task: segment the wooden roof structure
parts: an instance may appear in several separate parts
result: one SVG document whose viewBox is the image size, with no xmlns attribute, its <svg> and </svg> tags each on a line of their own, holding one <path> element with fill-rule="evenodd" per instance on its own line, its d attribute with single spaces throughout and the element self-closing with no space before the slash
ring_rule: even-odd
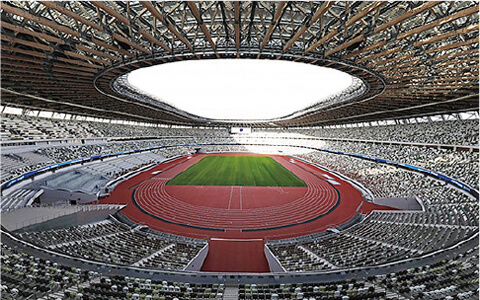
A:
<svg viewBox="0 0 480 300">
<path fill-rule="evenodd" d="M 479 22 L 477 1 L 316 1 L 308 2 L 286 1 L 275 2 L 240 1 L 175 1 L 161 2 L 139 1 L 3 1 L 1 5 L 1 90 L 2 104 L 11 106 L 142 122 L 199 126 L 226 126 L 283 127 L 339 124 L 477 110 L 479 103 Z M 122 76 L 137 68 L 182 60 L 207 58 L 244 58 L 288 60 L 339 69 L 361 79 L 365 88 L 361 95 L 335 102 L 323 103 L 275 120 L 214 120 L 197 116 L 139 94 L 122 85 Z M 249 89 L 238 85 L 237 89 Z"/>
</svg>

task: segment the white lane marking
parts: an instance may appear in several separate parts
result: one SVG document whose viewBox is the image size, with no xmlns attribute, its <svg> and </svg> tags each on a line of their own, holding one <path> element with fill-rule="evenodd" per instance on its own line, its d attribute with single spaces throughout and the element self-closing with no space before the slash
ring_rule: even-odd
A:
<svg viewBox="0 0 480 300">
<path fill-rule="evenodd" d="M 233 191 L 233 185 L 231 188 L 230 198 L 229 199 L 228 209 L 230 210 L 232 197 Z"/>
<path fill-rule="evenodd" d="M 240 185 L 240 211 L 242 208 L 242 188 Z"/>
</svg>

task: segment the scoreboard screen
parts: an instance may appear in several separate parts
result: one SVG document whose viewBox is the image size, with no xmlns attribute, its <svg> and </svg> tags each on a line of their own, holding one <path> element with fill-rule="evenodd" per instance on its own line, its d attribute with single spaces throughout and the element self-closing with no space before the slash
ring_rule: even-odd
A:
<svg viewBox="0 0 480 300">
<path fill-rule="evenodd" d="M 251 133 L 251 127 L 246 128 L 244 127 L 231 127 L 230 129 L 230 133 L 233 134 L 247 134 Z"/>
</svg>

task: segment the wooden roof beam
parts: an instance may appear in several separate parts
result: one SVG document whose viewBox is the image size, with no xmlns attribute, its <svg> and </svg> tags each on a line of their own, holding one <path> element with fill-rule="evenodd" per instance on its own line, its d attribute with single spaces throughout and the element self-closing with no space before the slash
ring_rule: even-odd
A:
<svg viewBox="0 0 480 300">
<path fill-rule="evenodd" d="M 429 1 L 416 8 L 412 10 L 408 11 L 401 15 L 381 25 L 376 27 L 373 31 L 374 34 L 378 33 L 395 25 L 405 20 L 432 8 L 437 5 L 442 3 L 444 1 Z M 386 45 L 386 41 L 383 40 L 373 45 L 368 46 L 351 53 L 341 58 L 344 59 L 348 59 L 362 53 L 372 51 L 372 50 Z"/>
<path fill-rule="evenodd" d="M 25 94 L 17 92 L 7 89 L 0 87 L 1 93 L 7 93 L 12 94 L 18 96 L 25 97 L 44 102 L 49 103 L 60 105 L 68 106 L 76 108 L 84 109 L 88 111 L 93 111 L 100 112 L 104 115 L 111 115 L 112 113 L 124 116 L 133 117 L 139 119 L 143 119 L 151 121 L 156 121 L 150 118 L 119 111 L 113 111 L 110 109 L 98 108 L 79 104 L 48 99 L 41 97 Z"/>
<path fill-rule="evenodd" d="M 10 77 L 4 78 L 2 77 L 3 82 L 1 83 L 7 82 L 7 79 L 14 83 L 20 86 L 33 85 L 32 89 L 33 88 L 37 91 L 45 91 L 52 88 L 62 88 L 66 89 L 71 90 L 77 93 L 76 96 L 84 94 L 85 96 L 84 91 L 89 91 L 96 94 L 99 93 L 94 89 L 88 89 L 86 85 L 89 80 L 91 83 L 91 78 L 88 80 L 85 79 L 84 83 L 77 84 L 73 79 L 67 80 L 61 80 L 61 74 L 54 76 L 49 76 L 37 77 L 36 79 L 30 78 L 23 78 L 27 75 L 23 73 L 20 73 Z M 50 82 L 49 86 L 44 86 L 46 81 Z"/>
<path fill-rule="evenodd" d="M 270 38 L 272 33 L 278 22 L 283 13 L 284 10 L 287 4 L 287 1 L 281 1 L 277 3 L 278 5 L 275 13 L 271 23 L 268 29 L 260 46 L 260 51 L 264 51 L 263 50 Z"/>
<path fill-rule="evenodd" d="M 440 4 L 444 2 L 445 1 L 428 1 L 418 7 L 408 11 L 401 15 L 389 21 L 388 22 L 376 27 L 373 32 L 376 33 L 382 32 L 382 31 L 395 25 L 405 20 L 415 16 Z"/>
<path fill-rule="evenodd" d="M 235 40 L 236 50 L 239 51 L 240 45 L 240 36 L 241 32 L 240 25 L 241 21 L 240 18 L 240 3 L 239 1 L 235 1 L 234 4 L 234 20 L 235 36 Z"/>
<path fill-rule="evenodd" d="M 54 52 L 54 48 L 48 45 L 43 44 L 36 42 L 28 41 L 18 38 L 13 37 L 3 34 L 0 36 L 1 40 L 7 41 L 11 43 L 19 44 L 33 48 L 38 49 L 49 52 Z"/>
<path fill-rule="evenodd" d="M 103 69 L 103 67 L 99 65 L 90 64 L 82 61 L 79 61 L 62 57 L 58 57 L 55 61 L 49 60 L 50 62 L 55 63 L 58 61 L 61 61 L 69 64 L 67 65 L 72 68 L 79 68 L 71 65 L 73 65 L 82 66 L 90 68 L 94 68 Z M 48 55 L 42 52 L 31 51 L 22 49 L 14 48 L 12 49 L 3 45 L 1 47 L 3 51 L 15 52 L 32 56 L 32 57 L 36 57 L 47 60 L 49 59 Z M 15 56 L 15 58 L 20 60 L 24 58 L 25 57 Z M 7 54 L 2 53 L 2 57 Z M 68 64 L 63 64 L 66 65 Z"/>
<path fill-rule="evenodd" d="M 348 59 L 353 57 L 364 52 L 369 52 L 377 48 L 385 46 L 388 43 L 384 40 L 382 40 L 382 41 L 355 51 L 350 53 L 350 54 L 343 56 L 342 59 Z M 363 59 L 365 59 L 364 57 Z"/>
<path fill-rule="evenodd" d="M 193 51 L 193 48 L 189 41 L 180 33 L 174 25 L 167 21 L 164 17 L 150 1 L 139 1 L 155 18 L 161 21 L 174 36 L 184 44 L 191 51 Z M 172 52 L 171 48 L 170 50 L 166 51 Z"/>
<path fill-rule="evenodd" d="M 42 75 L 50 75 L 54 76 L 56 75 L 52 73 L 48 73 L 44 71 L 38 71 L 30 69 L 21 69 L 17 67 L 3 66 L 2 67 L 2 71 L 11 71 L 21 73 L 33 74 Z M 72 75 L 65 75 L 61 74 L 62 78 L 70 78 L 79 80 L 78 76 Z M 89 76 L 91 76 L 90 73 Z M 91 81 L 90 78 L 89 81 Z"/>
<path fill-rule="evenodd" d="M 369 14 L 373 11 L 379 8 L 388 2 L 382 1 L 375 1 L 366 8 L 363 9 L 354 16 L 348 20 L 347 20 L 345 24 L 345 28 L 347 28 L 354 24 L 361 19 Z"/>
<path fill-rule="evenodd" d="M 2 58 L 2 65 L 7 65 L 15 67 L 15 66 L 24 67 L 29 69 L 33 69 L 44 70 L 44 66 L 37 64 L 22 63 L 17 61 L 13 61 L 5 59 L 4 61 Z M 60 67 L 52 67 L 53 72 L 57 71 L 61 73 L 71 74 L 75 75 L 89 77 L 90 79 L 93 75 L 94 74 L 76 71 L 69 69 L 64 69 Z"/>
<path fill-rule="evenodd" d="M 187 4 L 195 18 L 196 18 L 198 25 L 199 23 L 200 28 L 205 36 L 209 42 L 213 50 L 216 50 L 216 46 L 208 29 L 204 23 L 199 10 L 197 6 L 196 7 L 196 2 L 192 1 L 187 1 Z"/>
<path fill-rule="evenodd" d="M 471 44 L 479 43 L 479 37 L 476 37 L 465 41 L 449 44 L 444 45 L 431 49 L 424 51 L 428 54 L 440 51 L 454 49 L 452 48 L 457 48 L 470 45 Z"/>
<path fill-rule="evenodd" d="M 64 54 L 67 56 L 73 57 L 84 60 L 92 60 L 96 62 L 101 63 L 108 65 L 112 65 L 111 64 L 110 62 L 106 62 L 102 60 L 96 58 L 90 57 L 83 55 L 77 53 L 72 51 L 64 51 Z"/>
<path fill-rule="evenodd" d="M 78 44 L 74 47 L 78 50 L 94 54 L 98 56 L 103 57 L 107 59 L 118 61 L 122 61 L 122 59 L 104 52 L 92 49 Z"/>
<path fill-rule="evenodd" d="M 55 82 L 55 86 L 64 87 L 70 89 L 74 86 L 75 87 L 82 88 L 82 91 L 86 89 L 91 88 L 91 80 L 88 81 L 90 82 L 80 83 L 76 82 L 72 82 L 72 80 L 57 78 Z M 10 79 L 10 77 L 14 77 L 14 82 L 26 82 L 41 83 L 41 84 L 45 83 L 45 77 L 38 77 L 28 76 L 24 74 L 9 74 L 9 76 L 5 77 L 4 80 L 6 79 Z M 97 92 L 95 88 L 91 90 Z"/>
<path fill-rule="evenodd" d="M 454 31 L 448 32 L 444 34 L 437 35 L 430 38 L 425 39 L 421 41 L 416 42 L 413 46 L 415 47 L 419 47 L 428 44 L 441 40 L 454 36 L 458 36 L 459 34 L 463 34 L 467 33 L 471 31 L 478 31 L 479 27 L 479 26 L 478 22 L 477 24 L 473 24 L 463 28 L 458 29 Z"/>
<path fill-rule="evenodd" d="M 39 4 L 40 3 L 47 7 L 51 9 L 53 9 L 64 15 L 68 16 L 98 31 L 102 31 L 102 26 L 85 18 L 84 17 L 79 15 L 68 9 L 67 9 L 53 1 L 39 1 Z"/>
<path fill-rule="evenodd" d="M 461 57 L 465 56 L 474 55 L 478 57 L 478 49 L 471 49 L 473 50 L 461 51 L 453 52 L 440 56 L 435 57 L 436 62 L 437 61 L 440 61 L 445 59 L 449 59 L 457 57 Z M 474 57 L 473 59 L 475 59 Z"/>
<path fill-rule="evenodd" d="M 151 51 L 135 43 L 119 34 L 115 33 L 114 32 L 113 37 L 116 39 L 130 46 L 131 47 L 136 49 L 149 55 L 153 54 L 152 53 Z"/>
<path fill-rule="evenodd" d="M 337 52 L 341 51 L 346 48 L 353 44 L 363 41 L 365 35 L 361 34 L 360 35 L 340 45 L 339 45 L 333 49 L 329 50 L 330 51 L 325 52 L 325 57 L 329 56 Z"/>
<path fill-rule="evenodd" d="M 383 57 L 384 57 L 396 52 L 400 52 L 401 51 L 401 47 L 397 47 L 397 48 L 390 49 L 384 52 L 378 53 L 374 55 L 363 58 L 356 61 L 357 63 L 361 63 L 367 60 L 369 61 Z"/>
<path fill-rule="evenodd" d="M 354 16 L 345 22 L 345 29 L 349 27 L 359 20 L 367 15 L 374 10 L 385 4 L 387 2 L 381 1 L 377 1 L 370 4 L 370 6 L 366 8 L 361 10 Z M 329 40 L 340 32 L 339 29 L 334 29 L 336 30 L 333 30 L 328 34 L 323 37 L 308 48 L 305 52 L 306 53 L 313 51 L 315 49 L 322 44 Z"/>
<path fill-rule="evenodd" d="M 396 71 L 400 71 L 402 67 L 412 68 L 411 67 L 416 64 L 414 63 L 423 64 L 424 60 L 422 59 L 420 59 L 416 58 L 418 59 L 413 59 L 407 62 L 403 62 L 398 64 L 395 64 L 394 67 L 398 70 Z M 378 71 L 383 71 L 391 69 L 393 67 L 392 65 L 388 66 L 385 66 L 382 64 L 383 67 L 378 67 L 382 65 L 378 64 L 376 65 L 375 66 L 375 70 Z M 394 58 L 395 61 L 400 59 L 402 58 Z"/>
<path fill-rule="evenodd" d="M 102 32 L 103 30 L 102 26 L 87 19 L 59 5 L 53 1 L 40 1 L 43 5 L 47 7 L 55 10 L 72 18 L 77 21 L 94 29 L 98 31 Z M 122 54 L 133 58 L 135 55 L 125 50 L 106 43 L 102 41 L 92 38 L 92 42 L 97 45 L 105 48 Z"/>
<path fill-rule="evenodd" d="M 82 38 L 81 33 L 75 31 L 65 26 L 60 25 L 54 22 L 44 18 L 32 15 L 29 13 L 11 6 L 5 3 L 2 4 L 2 9 L 7 12 L 11 13 L 29 20 L 37 23 L 51 28 L 78 38 Z M 95 39 L 92 39 L 92 42 L 98 44 L 96 45 L 102 46 L 109 45 L 104 42 L 99 41 Z"/>
<path fill-rule="evenodd" d="M 389 63 L 395 62 L 403 60 L 410 58 L 415 58 L 415 56 L 413 53 L 409 53 L 404 55 L 399 56 L 389 59 L 385 59 L 380 61 L 374 62 L 367 64 L 367 67 L 371 67 L 369 68 L 375 67 L 379 67 Z"/>
<path fill-rule="evenodd" d="M 465 9 L 460 11 L 456 13 L 434 21 L 429 23 L 422 26 L 417 27 L 407 32 L 401 33 L 398 35 L 397 39 L 402 39 L 415 34 L 428 30 L 435 27 L 443 25 L 443 24 L 451 22 L 459 18 L 465 17 L 474 14 L 478 13 L 479 9 L 478 5 Z"/>
<path fill-rule="evenodd" d="M 114 17 L 118 20 L 131 28 L 132 25 L 129 19 L 128 19 L 115 10 L 108 6 L 102 1 L 92 1 L 91 3 L 95 6 L 102 9 L 110 15 Z M 153 36 L 148 32 L 138 27 L 137 32 L 139 33 L 146 38 L 151 42 L 161 47 L 165 50 L 169 52 L 173 51 L 170 48 Z M 152 54 L 150 53 L 152 52 L 142 47 L 144 49 L 136 48 L 148 54 Z"/>
<path fill-rule="evenodd" d="M 34 42 L 27 41 L 19 38 L 16 38 L 10 37 L 6 35 L 1 35 L 1 39 L 12 43 L 16 43 L 42 50 L 53 53 L 55 51 L 53 47 Z M 70 51 L 64 51 L 63 53 L 68 56 L 72 56 L 83 60 L 90 61 L 98 62 L 98 63 L 107 65 L 111 65 L 111 63 L 110 62 L 95 58 L 86 56 Z"/>
<path fill-rule="evenodd" d="M 59 44 L 64 44 L 66 43 L 62 40 L 56 37 L 43 33 L 34 31 L 21 26 L 14 25 L 6 22 L 2 22 L 2 27 L 5 28 L 9 29 L 15 32 L 15 36 L 19 33 L 27 34 L 34 37 L 43 39 L 50 42 L 55 42 Z"/>
<path fill-rule="evenodd" d="M 33 31 L 20 26 L 13 25 L 5 22 L 3 22 L 2 27 L 4 27 L 14 31 L 17 33 L 21 33 L 29 35 L 33 37 L 40 38 L 50 42 L 53 42 L 61 45 L 66 43 L 62 39 L 55 37 L 42 33 Z M 99 51 L 94 50 L 80 45 L 79 44 L 75 44 L 76 49 L 94 54 L 101 57 L 112 60 L 121 61 L 121 59 L 115 56 Z"/>
<path fill-rule="evenodd" d="M 474 24 L 467 27 L 463 28 L 450 32 L 441 35 L 437 35 L 432 37 L 415 43 L 413 47 L 419 47 L 426 44 L 434 42 L 454 36 L 472 31 L 473 30 L 478 30 L 478 24 Z M 466 45 L 478 42 L 478 38 L 475 38 L 468 41 L 451 44 L 456 46 L 446 45 L 434 48 L 426 51 L 426 53 L 430 53 L 437 52 L 441 50 L 449 49 Z M 355 62 L 358 63 L 365 61 L 370 60 L 372 56 L 367 56 Z M 382 52 L 374 55 L 377 56 L 381 56 L 385 54 L 391 50 L 386 50 Z"/>
<path fill-rule="evenodd" d="M 332 1 L 325 1 L 317 10 L 310 21 L 309 20 L 308 24 L 304 24 L 296 33 L 287 43 L 282 51 L 286 51 L 291 48 L 291 47 L 307 30 L 311 25 L 318 21 L 318 19 L 322 17 L 328 9 L 332 6 L 334 2 Z"/>
</svg>

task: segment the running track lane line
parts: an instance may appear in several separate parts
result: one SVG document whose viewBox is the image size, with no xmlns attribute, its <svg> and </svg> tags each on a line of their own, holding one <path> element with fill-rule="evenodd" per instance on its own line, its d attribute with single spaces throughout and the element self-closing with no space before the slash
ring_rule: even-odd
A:
<svg viewBox="0 0 480 300">
<path fill-rule="evenodd" d="M 156 215 L 151 214 L 143 209 L 142 207 L 138 205 L 136 201 L 135 196 L 136 188 L 132 194 L 132 201 L 135 206 L 141 211 L 145 214 L 146 214 L 158 220 L 162 221 L 166 223 L 192 228 L 199 229 L 214 231 L 219 231 L 226 232 L 226 229 L 218 228 L 200 227 L 202 226 L 191 225 L 180 223 L 164 219 Z"/>
<path fill-rule="evenodd" d="M 173 207 L 179 208 L 182 205 L 179 203 L 168 202 L 163 202 L 159 207 L 158 204 L 160 203 L 153 204 L 155 203 L 151 203 L 156 206 L 153 206 L 153 207 L 145 202 L 143 206 L 146 210 L 149 210 L 149 212 L 157 215 L 162 214 L 163 209 L 159 211 L 158 208 L 164 208 Z M 216 209 L 214 213 L 212 210 L 208 210 L 209 213 L 214 215 L 216 216 L 218 215 L 220 219 L 227 217 L 227 215 L 221 216 L 221 212 L 217 210 Z M 138 205 L 139 204 L 146 201 L 142 201 L 141 199 L 147 200 L 147 202 L 149 202 L 147 199 L 143 198 L 141 191 L 137 188 L 136 195 L 136 196 L 141 197 L 138 201 Z M 182 212 L 189 216 L 188 212 L 199 208 L 192 205 L 189 210 L 186 207 L 187 211 Z M 290 217 L 287 219 L 291 219 L 291 214 L 295 212 L 292 211 L 285 211 Z M 278 220 L 278 216 L 279 211 L 278 210 L 275 214 L 275 219 Z M 312 217 L 315 216 L 315 212 L 311 211 L 311 209 L 309 210 L 312 215 Z M 190 220 L 188 221 L 183 221 L 189 224 L 194 220 Z M 256 213 L 263 210 L 259 209 L 255 209 Z M 158 191 L 158 188 L 154 188 L 153 191 Z M 228 215 L 228 217 L 233 217 L 233 215 Z M 197 224 L 197 226 L 205 226 L 203 225 Z M 154 196 L 153 198 L 159 199 L 153 195 L 150 196 Z M 158 195 L 160 196 L 159 198 L 163 198 L 162 195 Z M 144 207 L 145 203 L 147 206 L 148 207 Z M 162 184 L 159 186 L 161 187 L 164 185 Z M 331 190 L 336 194 L 333 189 Z M 151 198 L 151 197 L 146 196 L 148 197 L 146 198 Z M 331 206 L 327 204 L 326 206 Z M 324 209 L 319 209 L 320 211 Z M 284 225 L 282 224 L 277 224 L 280 225 Z M 302 210 L 306 208 L 304 206 L 304 208 Z M 219 227 L 222 228 L 223 226 Z M 330 199 L 333 200 L 335 199 Z"/>
<path fill-rule="evenodd" d="M 241 229 L 241 233 L 242 232 L 261 231 L 279 229 L 291 227 L 293 226 L 306 224 L 317 220 L 329 214 L 335 210 L 340 204 L 340 193 L 332 184 L 328 183 L 329 184 L 334 188 L 337 194 L 337 200 L 336 204 L 332 207 L 325 213 L 319 215 L 311 219 L 300 222 L 283 225 L 273 227 L 263 228 L 243 229 Z"/>
<path fill-rule="evenodd" d="M 231 207 L 231 203 L 233 191 L 233 186 L 231 186 L 231 191 L 229 200 L 228 209 L 229 211 Z"/>
<path fill-rule="evenodd" d="M 156 186 L 160 183 L 159 187 L 151 187 L 147 188 L 147 195 L 142 194 L 142 186 L 139 187 L 136 192 L 137 197 L 140 205 L 142 203 L 147 204 L 147 207 L 142 206 L 151 213 L 156 214 L 161 214 L 166 208 L 168 211 L 168 207 L 174 207 L 178 208 L 182 207 L 182 203 L 178 203 L 175 198 L 172 197 L 167 194 L 157 194 L 157 192 L 161 191 L 164 186 L 164 182 L 157 180 Z M 213 209 L 209 208 L 208 211 L 211 215 L 217 216 L 221 219 L 228 216 L 221 213 L 222 209 Z M 323 205 L 317 206 L 316 205 L 315 210 L 325 212 L 328 207 L 333 204 L 324 203 Z M 201 209 L 197 206 L 188 205 L 189 209 L 186 207 L 183 207 L 187 210 L 183 212 L 187 215 L 189 215 L 188 211 Z M 288 214 L 288 219 L 291 219 L 291 214 L 295 212 L 293 210 L 284 211 L 282 212 Z M 171 199 L 166 202 L 159 203 L 154 199 L 166 199 L 166 197 Z M 266 213 L 263 208 L 254 209 L 256 213 Z M 283 213 L 279 211 L 274 212 L 275 220 L 279 219 L 279 213 L 282 214 Z M 323 181 L 323 184 L 329 186 L 331 191 L 336 195 L 335 189 L 332 189 L 330 185 Z M 296 209 L 305 210 L 308 203 L 305 203 L 301 206 L 304 208 L 298 207 Z M 309 211 L 312 216 L 315 216 L 315 212 L 309 207 Z M 302 197 L 306 200 L 309 199 L 313 200 L 312 195 L 308 197 Z M 287 204 L 279 207 L 291 207 L 291 205 Z M 336 199 L 330 199 L 333 203 Z M 145 200 L 151 203 L 149 204 L 145 203 Z M 229 214 L 228 217 L 232 217 L 234 216 Z M 224 209 L 224 213 L 229 210 Z M 317 185 L 316 184 L 312 184 L 312 187 Z M 191 220 L 186 222 L 190 224 Z M 164 208 L 162 209 L 159 212 L 159 208 Z M 151 192 L 155 193 L 152 196 Z M 152 204 L 152 201 L 157 202 Z M 243 202 L 243 195 L 242 197 L 242 204 Z M 271 213 L 273 211 L 267 210 Z M 272 207 L 277 209 L 278 207 Z M 203 224 L 198 226 L 204 226 Z"/>
<path fill-rule="evenodd" d="M 258 231 L 262 231 L 278 229 L 292 227 L 292 226 L 301 225 L 312 222 L 320 218 L 329 214 L 339 206 L 340 202 L 340 194 L 338 190 L 331 184 L 327 182 L 337 193 L 337 200 L 336 204 L 332 207 L 325 213 L 316 216 L 316 217 L 300 222 L 293 223 L 271 227 L 259 228 L 241 229 L 242 232 Z M 135 198 L 136 188 L 132 194 L 132 201 L 136 207 L 144 213 L 153 217 L 154 218 L 167 223 L 186 227 L 206 230 L 227 232 L 225 228 L 216 228 L 206 227 L 175 222 L 173 221 L 167 220 L 156 215 L 152 214 L 145 210 L 140 206 L 138 204 Z"/>
<path fill-rule="evenodd" d="M 152 195 L 150 194 L 150 191 L 148 191 L 148 194 L 150 194 L 150 197 L 148 197 L 148 195 L 144 195 L 147 196 L 147 199 L 144 199 L 143 197 L 141 199 L 147 200 L 147 202 L 151 202 L 153 200 L 151 196 L 154 196 L 153 198 L 160 198 L 160 199 L 164 199 L 165 196 L 170 196 L 168 195 Z M 170 203 L 163 203 L 163 205 L 159 206 L 164 208 L 173 207 L 179 208 L 179 205 L 182 206 L 180 203 L 172 203 L 171 201 Z M 152 213 L 158 215 L 162 213 L 156 209 L 147 204 L 148 207 L 145 207 L 145 209 L 148 209 Z M 277 223 L 277 227 L 278 225 L 284 225 L 286 223 L 288 224 L 285 219 L 283 222 L 278 222 L 278 217 L 279 217 L 278 213 L 280 213 L 280 211 L 278 211 L 275 213 L 275 220 L 277 221 L 273 223 Z M 319 207 L 317 206 L 315 210 L 317 210 L 317 213 L 320 213 L 323 209 L 331 205 L 331 204 L 325 203 Z M 162 187 L 164 187 L 164 185 L 166 183 L 162 182 L 163 180 L 158 180 L 158 179 L 162 179 L 157 177 L 150 180 L 154 180 L 157 181 L 157 184 L 161 182 L 160 184 L 160 190 L 162 190 Z M 257 226 L 253 225 L 249 227 L 257 228 L 262 226 L 266 226 L 269 222 L 267 222 L 261 225 L 257 224 Z M 336 194 L 335 190 L 331 188 L 331 185 L 329 185 L 325 181 L 321 181 L 324 182 L 324 184 L 330 187 L 330 190 Z M 291 214 L 294 213 L 293 211 L 283 211 L 290 216 L 288 219 L 291 219 Z M 138 197 L 141 197 L 142 193 L 139 194 L 139 192 L 142 192 L 137 189 L 136 194 Z M 312 215 L 312 217 L 315 216 L 315 212 L 310 209 L 309 212 Z M 153 193 L 155 194 L 159 190 L 158 188 L 153 188 Z M 258 214 L 260 211 L 263 212 L 263 209 L 261 208 L 255 209 Z M 193 221 L 195 223 L 193 220 L 188 221 L 186 220 L 183 222 L 188 224 L 193 224 L 189 222 Z M 193 209 L 198 209 L 198 207 L 190 207 L 189 211 L 192 211 Z M 217 215 L 219 213 L 221 214 L 220 211 L 216 210 L 214 214 Z M 310 197 L 302 197 L 304 199 L 312 199 L 311 196 Z M 191 215 L 188 213 L 188 211 L 184 211 L 185 215 Z M 309 184 L 309 188 L 311 186 L 316 186 L 316 184 Z M 205 225 L 196 224 L 198 226 L 204 227 Z M 219 216 L 220 218 L 224 218 L 228 216 Z M 145 183 L 139 187 L 140 190 Z M 146 189 L 151 191 L 152 187 Z M 223 226 L 220 226 L 216 228 L 224 228 Z M 213 213 L 212 210 L 209 210 L 210 213 Z M 273 224 L 269 227 L 276 226 Z M 288 204 L 286 206 L 292 206 L 290 204 Z M 304 203 L 302 206 L 305 206 L 306 203 Z M 155 205 L 156 208 L 158 208 L 158 205 Z M 151 199 L 151 201 L 147 200 L 149 198 Z M 329 199 L 335 201 L 336 199 Z M 230 215 L 228 217 L 234 217 Z M 315 178 L 316 180 L 318 180 L 318 178 Z M 171 198 L 171 196 L 166 198 Z M 139 199 L 139 201 L 144 202 Z M 308 174 L 308 172 L 304 172 Z M 310 176 L 314 177 L 310 174 Z M 242 203 L 243 203 L 243 199 L 242 199 Z M 321 213 L 326 212 L 324 211 Z M 306 215 L 303 216 L 306 217 Z M 175 198 L 171 199 L 172 200 Z M 303 209 L 305 209 L 305 207 Z"/>
<path fill-rule="evenodd" d="M 242 210 L 242 188 L 240 185 L 240 210 Z"/>
</svg>

